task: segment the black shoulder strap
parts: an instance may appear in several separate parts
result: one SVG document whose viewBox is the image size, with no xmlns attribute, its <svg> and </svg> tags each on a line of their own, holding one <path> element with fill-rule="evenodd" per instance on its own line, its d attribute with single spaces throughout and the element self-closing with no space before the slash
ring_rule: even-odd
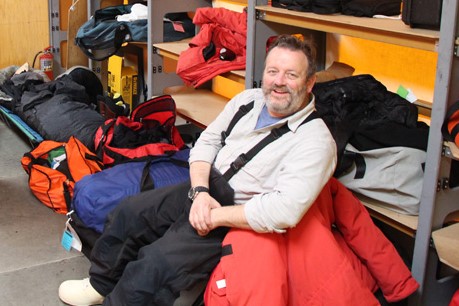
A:
<svg viewBox="0 0 459 306">
<path fill-rule="evenodd" d="M 278 128 L 273 129 L 269 135 L 264 138 L 247 152 L 240 155 L 231 163 L 230 167 L 223 175 L 226 181 L 228 181 L 246 164 L 260 151 L 267 145 L 272 142 L 279 138 L 290 130 L 287 123 Z M 319 117 L 316 111 L 314 111 L 299 125 L 302 125 L 310 121 Z"/>
<path fill-rule="evenodd" d="M 221 143 L 224 147 L 225 141 L 227 137 L 231 132 L 234 127 L 239 120 L 248 113 L 252 109 L 254 105 L 254 101 L 251 102 L 245 105 L 241 105 L 237 112 L 235 114 L 228 126 L 227 130 L 221 132 Z"/>
</svg>

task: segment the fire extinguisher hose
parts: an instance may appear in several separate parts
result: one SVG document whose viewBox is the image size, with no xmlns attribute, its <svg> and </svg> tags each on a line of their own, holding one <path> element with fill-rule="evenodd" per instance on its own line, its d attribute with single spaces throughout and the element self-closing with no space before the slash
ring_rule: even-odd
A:
<svg viewBox="0 0 459 306">
<path fill-rule="evenodd" d="M 38 56 L 42 53 L 44 53 L 44 51 L 40 50 L 42 51 L 37 52 L 34 57 L 32 65 L 32 68 L 35 68 L 35 63 Z"/>
</svg>

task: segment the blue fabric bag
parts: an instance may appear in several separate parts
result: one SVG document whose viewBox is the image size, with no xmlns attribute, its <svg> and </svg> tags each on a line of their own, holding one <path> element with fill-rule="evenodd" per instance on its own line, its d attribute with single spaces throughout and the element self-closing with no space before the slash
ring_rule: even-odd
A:
<svg viewBox="0 0 459 306">
<path fill-rule="evenodd" d="M 189 175 L 188 158 L 190 149 L 185 149 L 176 152 L 173 156 L 162 156 L 150 158 L 142 161 L 134 161 L 120 164 L 91 175 L 85 176 L 75 184 L 74 196 L 72 202 L 72 208 L 85 225 L 99 233 L 103 231 L 106 218 L 109 213 L 125 198 L 153 188 L 158 188 L 180 183 L 189 179 Z"/>
</svg>

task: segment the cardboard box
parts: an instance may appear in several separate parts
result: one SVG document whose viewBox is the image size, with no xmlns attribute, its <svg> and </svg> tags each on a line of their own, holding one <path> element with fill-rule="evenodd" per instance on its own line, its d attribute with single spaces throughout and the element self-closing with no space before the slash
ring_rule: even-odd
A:
<svg viewBox="0 0 459 306">
<path fill-rule="evenodd" d="M 125 66 L 124 59 L 121 57 L 115 55 L 110 57 L 108 61 L 108 93 L 112 96 L 116 93 L 120 93 L 125 103 L 129 104 L 131 111 L 138 103 L 138 74 L 134 66 Z"/>
</svg>

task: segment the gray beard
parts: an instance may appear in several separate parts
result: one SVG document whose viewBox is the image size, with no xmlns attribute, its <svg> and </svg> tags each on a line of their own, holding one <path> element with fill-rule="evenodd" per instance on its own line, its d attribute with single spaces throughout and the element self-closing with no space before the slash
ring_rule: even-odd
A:
<svg viewBox="0 0 459 306">
<path fill-rule="evenodd" d="M 288 88 L 288 92 L 290 95 L 291 99 L 287 101 L 287 105 L 283 105 L 275 104 L 271 103 L 270 97 L 270 93 L 276 88 L 273 88 L 266 89 L 264 88 L 262 89 L 268 110 L 286 116 L 288 116 L 294 113 L 303 108 L 307 105 L 307 101 L 305 101 L 307 96 L 306 92 L 306 88 L 302 89 L 301 91 L 294 95 Z M 300 103 L 299 100 L 303 100 Z"/>
</svg>

